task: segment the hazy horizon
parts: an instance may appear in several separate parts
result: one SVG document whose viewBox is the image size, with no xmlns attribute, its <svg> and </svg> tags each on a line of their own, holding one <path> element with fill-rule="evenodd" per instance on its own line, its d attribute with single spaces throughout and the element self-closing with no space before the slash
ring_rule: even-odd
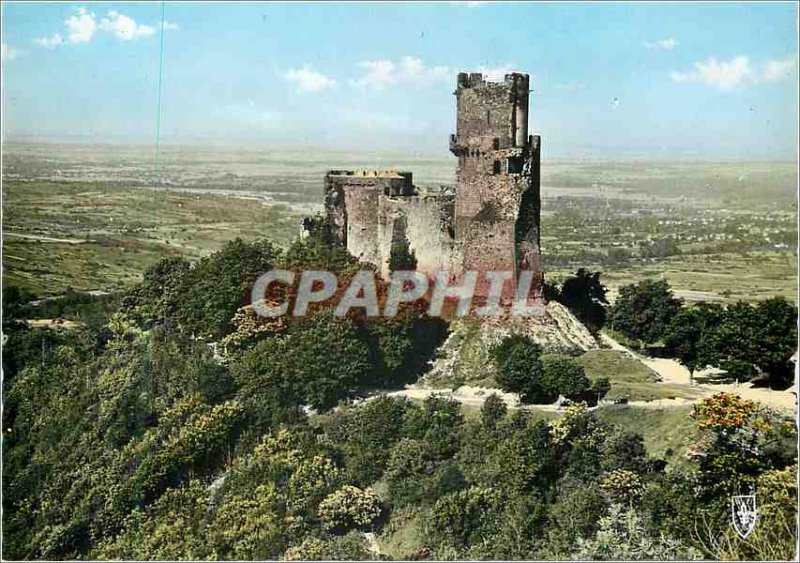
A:
<svg viewBox="0 0 800 563">
<path fill-rule="evenodd" d="M 154 143 L 159 121 L 163 144 L 260 144 L 384 150 L 424 154 L 445 154 L 448 136 L 455 131 L 455 100 L 452 94 L 458 71 L 480 71 L 494 80 L 513 70 L 531 74 L 530 132 L 543 136 L 543 158 L 672 158 L 788 160 L 797 159 L 797 5 L 788 3 L 672 4 L 414 3 L 410 4 L 202 3 L 166 2 L 163 26 L 160 3 L 3 3 L 3 136 L 12 141 Z"/>
<path fill-rule="evenodd" d="M 161 140 L 161 152 L 168 152 L 172 150 L 187 149 L 223 151 L 240 150 L 256 152 L 262 150 L 305 151 L 323 151 L 329 153 L 369 154 L 415 159 L 453 160 L 454 165 L 457 161 L 446 146 L 441 150 L 432 149 L 374 148 L 351 146 L 330 146 L 285 142 L 285 143 L 258 141 L 167 141 Z M 579 160 L 594 161 L 640 161 L 703 162 L 708 163 L 757 162 L 800 163 L 798 156 L 755 156 L 745 157 L 733 155 L 728 156 L 722 155 L 714 156 L 691 154 L 640 153 L 590 154 L 584 153 L 548 155 L 546 150 L 543 146 L 543 158 L 552 162 L 566 162 Z M 155 142 L 119 140 L 115 139 L 90 140 L 76 139 L 14 139 L 2 139 L 2 147 L 26 146 L 57 147 L 100 147 L 137 149 L 143 152 L 150 151 L 155 155 Z"/>
</svg>

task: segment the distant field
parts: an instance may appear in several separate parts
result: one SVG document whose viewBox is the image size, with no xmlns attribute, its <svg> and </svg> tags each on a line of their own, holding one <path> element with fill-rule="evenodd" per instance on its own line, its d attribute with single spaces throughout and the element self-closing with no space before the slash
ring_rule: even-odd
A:
<svg viewBox="0 0 800 563">
<path fill-rule="evenodd" d="M 20 284 L 40 294 L 55 294 L 67 289 L 116 289 L 139 279 L 142 270 L 163 256 L 181 254 L 193 259 L 208 253 L 237 236 L 247 239 L 266 237 L 285 245 L 298 234 L 301 217 L 322 209 L 322 177 L 328 169 L 375 167 L 411 170 L 418 186 L 453 185 L 456 160 L 446 153 L 427 155 L 248 146 L 232 148 L 165 146 L 162 156 L 162 189 L 154 190 L 155 170 L 152 146 L 7 144 L 3 148 L 4 274 L 6 283 Z M 751 162 L 737 163 L 545 160 L 542 169 L 542 248 L 547 279 L 558 281 L 583 266 L 604 271 L 603 281 L 612 288 L 650 276 L 666 277 L 679 294 L 691 299 L 754 300 L 778 294 L 794 298 L 797 291 L 796 171 L 794 163 Z"/>
<path fill-rule="evenodd" d="M 594 160 L 569 161 L 559 160 L 542 163 L 542 175 L 545 192 L 548 187 L 578 189 L 592 187 L 595 194 L 607 192 L 612 196 L 616 190 L 629 195 L 644 194 L 654 199 L 690 202 L 712 202 L 723 207 L 740 206 L 744 205 L 765 208 L 794 205 L 797 179 L 797 167 L 795 162 L 749 161 L 712 162 L 694 161 L 642 160 L 618 161 L 609 159 L 600 161 Z"/>
<path fill-rule="evenodd" d="M 781 295 L 791 300 L 796 300 L 798 287 L 797 270 L 797 254 L 793 252 L 751 252 L 740 254 L 736 253 L 680 256 L 669 258 L 645 265 L 634 265 L 626 268 L 605 270 L 605 283 L 614 288 L 649 277 L 666 278 L 672 287 L 687 292 L 686 300 L 698 300 L 690 292 L 702 292 L 717 296 L 727 302 L 739 300 L 751 301 Z M 702 295 L 697 296 L 705 300 L 708 296 Z"/>
<path fill-rule="evenodd" d="M 236 237 L 247 239 L 266 237 L 280 244 L 287 244 L 298 234 L 302 214 L 288 207 L 235 196 L 185 193 L 91 183 L 73 183 L 4 181 L 3 261 L 5 282 L 20 285 L 42 295 L 59 293 L 69 287 L 77 290 L 118 289 L 139 279 L 143 270 L 164 256 L 183 255 L 191 259 L 211 252 Z"/>
</svg>

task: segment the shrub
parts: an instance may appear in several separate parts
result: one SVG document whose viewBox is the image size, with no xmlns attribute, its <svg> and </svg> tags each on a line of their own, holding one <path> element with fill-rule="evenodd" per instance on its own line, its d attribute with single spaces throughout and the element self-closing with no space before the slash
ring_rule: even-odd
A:
<svg viewBox="0 0 800 563">
<path fill-rule="evenodd" d="M 325 528 L 334 531 L 346 531 L 352 529 L 360 529 L 367 526 L 380 516 L 381 510 L 381 502 L 378 496 L 370 489 L 363 490 L 357 487 L 347 485 L 326 497 L 319 505 L 318 514 Z"/>
<path fill-rule="evenodd" d="M 490 356 L 498 366 L 497 382 L 503 390 L 518 393 L 523 401 L 530 403 L 550 402 L 554 399 L 543 384 L 543 367 L 541 359 L 542 351 L 540 346 L 526 337 L 515 335 L 506 338 L 498 345 L 490 349 Z"/>
<path fill-rule="evenodd" d="M 583 366 L 572 357 L 564 355 L 549 354 L 542 356 L 543 374 L 543 384 L 548 397 L 563 395 L 564 397 L 575 400 L 583 397 L 591 385 L 585 374 Z"/>
<path fill-rule="evenodd" d="M 373 558 L 366 538 L 360 533 L 354 531 L 342 536 L 327 536 L 320 538 L 312 536 L 306 537 L 300 545 L 291 547 L 284 554 L 283 559 L 287 561 L 313 561 L 317 560 L 326 561 L 349 561 L 368 560 Z"/>
<path fill-rule="evenodd" d="M 481 408 L 481 421 L 484 427 L 491 430 L 495 429 L 498 423 L 504 419 L 507 413 L 507 407 L 504 401 L 493 392 L 485 401 Z"/>
<path fill-rule="evenodd" d="M 563 283 L 559 294 L 556 298 L 568 308 L 582 322 L 592 331 L 600 331 L 606 320 L 606 307 L 608 303 L 606 296 L 606 288 L 600 281 L 600 272 L 591 272 L 581 267 L 573 277 L 566 279 Z"/>
<path fill-rule="evenodd" d="M 572 555 L 579 560 L 694 560 L 702 558 L 700 553 L 693 548 L 684 546 L 680 541 L 660 534 L 656 535 L 649 534 L 646 530 L 641 517 L 637 512 L 631 509 L 626 510 L 619 506 L 612 506 L 609 515 L 600 519 L 599 529 L 594 537 L 579 540 L 577 551 Z"/>
<path fill-rule="evenodd" d="M 495 489 L 483 487 L 472 487 L 443 497 L 437 501 L 433 508 L 429 521 L 430 534 L 440 547 L 451 547 L 461 552 L 472 544 L 490 541 L 493 535 L 499 530 L 500 524 L 499 516 L 503 505 L 501 493 Z"/>
<path fill-rule="evenodd" d="M 640 498 L 643 492 L 643 488 L 641 480 L 637 474 L 631 471 L 625 470 L 615 470 L 608 474 L 601 483 L 602 490 L 606 493 L 612 502 L 630 505 L 634 501 Z"/>
</svg>

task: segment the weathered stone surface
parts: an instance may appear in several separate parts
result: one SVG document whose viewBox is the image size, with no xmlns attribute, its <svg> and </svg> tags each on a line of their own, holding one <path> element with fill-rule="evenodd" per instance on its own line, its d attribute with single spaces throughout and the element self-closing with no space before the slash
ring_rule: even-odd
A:
<svg viewBox="0 0 800 563">
<path fill-rule="evenodd" d="M 457 131 L 451 138 L 451 150 L 459 159 L 455 216 L 456 238 L 464 243 L 463 268 L 483 272 L 494 270 L 514 271 L 517 275 L 522 270 L 534 270 L 534 286 L 531 297 L 543 302 L 543 287 L 539 256 L 539 138 L 527 136 L 529 87 L 528 75 L 511 73 L 500 83 L 486 82 L 481 75 L 461 73 L 456 92 L 458 106 Z M 478 287 L 477 295 L 485 295 L 488 291 L 488 282 Z M 516 284 L 516 274 L 514 284 L 507 286 L 505 296 L 510 297 Z"/>
<path fill-rule="evenodd" d="M 543 302 L 540 251 L 539 136 L 528 136 L 529 76 L 521 73 L 508 74 L 502 82 L 489 82 L 480 74 L 460 73 L 457 82 L 457 131 L 450 139 L 450 150 L 459 158 L 456 195 L 422 194 L 413 186 L 411 173 L 377 170 L 331 171 L 325 177 L 325 206 L 336 239 L 361 260 L 378 266 L 385 276 L 388 272 L 392 245 L 405 244 L 416 259 L 417 269 L 433 277 L 441 270 L 450 271 L 455 280 L 465 270 L 476 270 L 479 274 L 476 292 L 479 299 L 488 293 L 488 281 L 481 274 L 495 269 L 514 272 L 514 281 L 505 285 L 504 298 L 512 297 L 520 270 L 533 270 L 535 282 L 530 297 L 535 301 Z"/>
</svg>

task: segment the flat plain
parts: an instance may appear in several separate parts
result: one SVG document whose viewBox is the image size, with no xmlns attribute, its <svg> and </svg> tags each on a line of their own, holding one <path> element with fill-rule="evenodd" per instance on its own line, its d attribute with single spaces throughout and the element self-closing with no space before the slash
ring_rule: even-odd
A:
<svg viewBox="0 0 800 563">
<path fill-rule="evenodd" d="M 3 260 L 5 283 L 24 286 L 40 296 L 56 295 L 71 287 L 76 290 L 116 290 L 140 278 L 142 270 L 163 256 L 181 254 L 195 260 L 236 237 L 247 239 L 266 237 L 283 246 L 299 234 L 301 217 L 322 211 L 322 180 L 326 170 L 375 167 L 413 171 L 416 186 L 434 188 L 454 185 L 455 159 L 445 153 L 437 155 L 336 151 L 305 148 L 167 146 L 157 173 L 152 146 L 6 144 L 3 149 Z M 787 162 L 752 162 L 548 160 L 545 154 L 542 166 L 542 243 L 547 279 L 558 281 L 580 267 L 601 270 L 612 297 L 619 286 L 648 277 L 666 277 L 678 295 L 686 300 L 751 301 L 778 294 L 794 299 L 797 292 L 796 163 Z"/>
</svg>

